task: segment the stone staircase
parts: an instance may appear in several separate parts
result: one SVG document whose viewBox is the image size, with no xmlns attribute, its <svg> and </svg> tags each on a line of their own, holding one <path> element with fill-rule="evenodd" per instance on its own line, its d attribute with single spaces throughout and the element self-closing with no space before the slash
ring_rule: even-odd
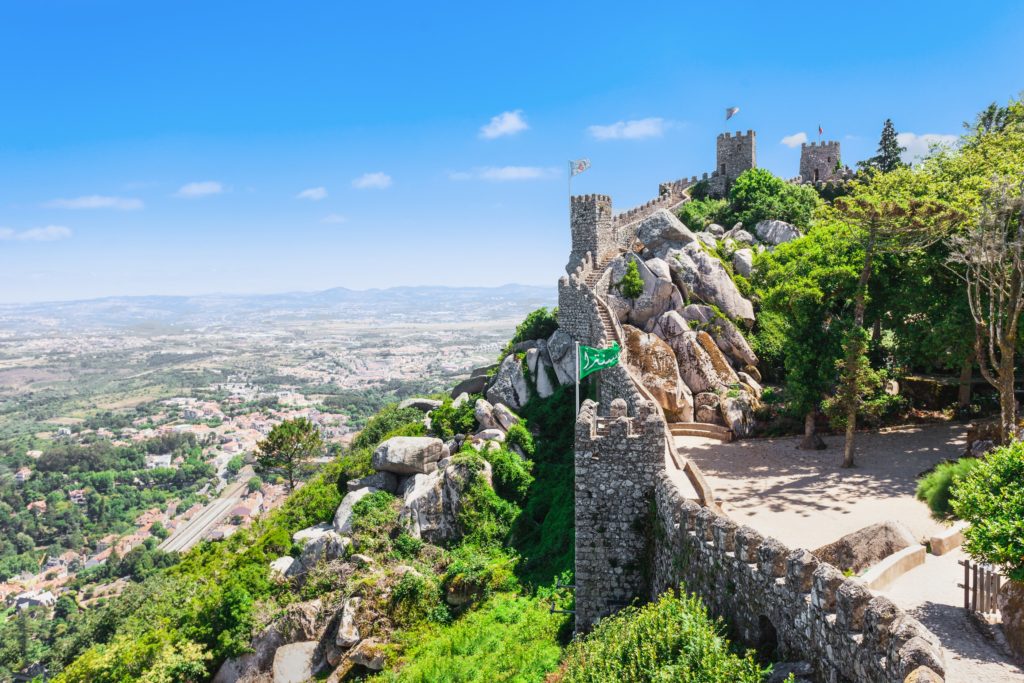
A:
<svg viewBox="0 0 1024 683">
<path fill-rule="evenodd" d="M 613 324 L 608 311 L 604 306 L 598 306 L 598 312 L 604 332 L 605 341 L 609 341 L 615 338 Z M 596 266 L 590 274 L 588 274 L 584 281 L 587 287 L 592 291 L 603 274 L 609 260 L 607 260 Z"/>
<path fill-rule="evenodd" d="M 670 432 L 674 436 L 695 436 L 713 439 L 726 443 L 733 441 L 733 434 L 731 430 L 723 426 L 710 423 L 669 423 Z"/>
</svg>

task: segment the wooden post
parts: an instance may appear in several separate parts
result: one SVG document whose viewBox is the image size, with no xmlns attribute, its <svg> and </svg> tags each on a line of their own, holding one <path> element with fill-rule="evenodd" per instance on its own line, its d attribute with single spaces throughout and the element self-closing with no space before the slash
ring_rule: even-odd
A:
<svg viewBox="0 0 1024 683">
<path fill-rule="evenodd" d="M 978 603 L 978 564 L 973 564 L 973 577 L 972 596 L 971 607 L 973 611 L 977 611 Z"/>
<path fill-rule="evenodd" d="M 970 560 L 964 560 L 959 562 L 964 568 L 964 582 L 962 586 L 964 590 L 964 609 L 969 611 L 970 609 L 969 593 L 970 581 Z"/>
</svg>

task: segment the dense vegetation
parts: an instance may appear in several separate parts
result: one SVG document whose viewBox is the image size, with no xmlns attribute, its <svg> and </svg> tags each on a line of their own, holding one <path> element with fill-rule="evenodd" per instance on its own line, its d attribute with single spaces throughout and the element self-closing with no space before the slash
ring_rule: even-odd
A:
<svg viewBox="0 0 1024 683">
<path fill-rule="evenodd" d="M 963 458 L 954 462 L 945 462 L 938 465 L 930 472 L 919 480 L 916 491 L 916 497 L 927 504 L 935 516 L 940 517 L 950 516 L 952 512 L 951 497 L 952 487 L 972 472 L 981 461 L 973 458 Z"/>
</svg>

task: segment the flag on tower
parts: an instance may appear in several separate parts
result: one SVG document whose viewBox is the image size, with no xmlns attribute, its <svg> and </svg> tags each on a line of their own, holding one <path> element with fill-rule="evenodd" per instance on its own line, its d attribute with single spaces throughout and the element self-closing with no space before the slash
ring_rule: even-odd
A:
<svg viewBox="0 0 1024 683">
<path fill-rule="evenodd" d="M 823 129 L 821 125 L 820 124 L 818 128 L 818 132 L 819 138 L 823 133 Z"/>
<path fill-rule="evenodd" d="M 726 109 L 726 120 L 730 119 L 740 111 L 739 107 L 730 107 Z"/>
<path fill-rule="evenodd" d="M 570 177 L 575 176 L 589 169 L 591 165 L 590 159 L 586 158 L 577 160 L 569 161 Z"/>
</svg>

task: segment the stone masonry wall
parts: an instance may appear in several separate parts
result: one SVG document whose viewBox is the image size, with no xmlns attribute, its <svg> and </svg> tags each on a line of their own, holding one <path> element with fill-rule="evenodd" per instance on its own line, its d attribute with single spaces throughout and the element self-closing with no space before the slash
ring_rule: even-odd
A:
<svg viewBox="0 0 1024 683">
<path fill-rule="evenodd" d="M 576 631 L 588 631 L 597 620 L 646 595 L 647 591 L 642 563 L 649 538 L 642 527 L 653 499 L 658 474 L 664 467 L 665 430 L 655 414 L 643 419 L 624 417 L 613 420 L 597 417 L 597 404 L 586 400 L 576 421 L 575 478 L 575 517 L 576 539 L 575 563 Z"/>
<path fill-rule="evenodd" d="M 825 182 L 833 179 L 836 174 L 836 166 L 840 156 L 840 143 L 836 141 L 824 141 L 819 144 L 814 142 L 802 144 L 799 171 L 800 177 L 803 182 L 814 183 Z"/>
<path fill-rule="evenodd" d="M 714 615 L 725 618 L 737 639 L 751 647 L 762 648 L 780 660 L 806 660 L 814 666 L 815 680 L 827 683 L 898 683 L 920 666 L 928 667 L 939 676 L 944 676 L 944 660 L 935 635 L 884 597 L 873 595 L 860 581 L 843 577 L 842 572 L 803 549 L 791 550 L 774 538 L 763 538 L 759 533 L 686 499 L 665 472 L 661 473 L 656 490 L 657 520 L 654 569 L 650 597 L 678 587 L 700 596 Z"/>
<path fill-rule="evenodd" d="M 756 133 L 749 129 L 745 135 L 738 131 L 733 135 L 727 132 L 719 135 L 716 141 L 716 166 L 709 181 L 709 191 L 714 196 L 726 196 L 732 183 L 745 171 L 756 167 Z"/>
<path fill-rule="evenodd" d="M 570 199 L 571 254 L 566 270 L 571 274 L 582 263 L 586 254 L 590 253 L 597 263 L 602 263 L 619 252 L 618 244 L 612 222 L 613 217 L 611 198 L 606 195 L 574 195 Z"/>
</svg>

